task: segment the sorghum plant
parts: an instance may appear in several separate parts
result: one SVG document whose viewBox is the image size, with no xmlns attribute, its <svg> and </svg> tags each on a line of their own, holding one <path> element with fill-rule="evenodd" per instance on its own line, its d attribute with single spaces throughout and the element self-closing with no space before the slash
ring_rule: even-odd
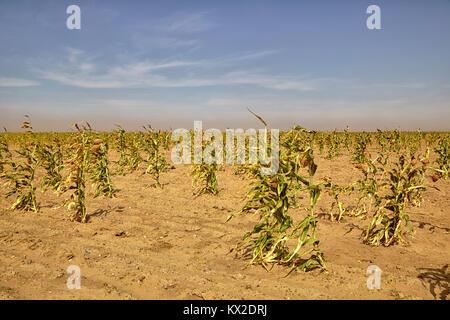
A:
<svg viewBox="0 0 450 320">
<path fill-rule="evenodd" d="M 61 173 L 64 168 L 62 148 L 63 148 L 60 140 L 56 135 L 50 143 L 41 145 L 41 146 L 38 150 L 39 157 L 41 160 L 42 166 L 46 172 L 42 180 L 41 186 L 44 190 L 49 187 L 53 188 L 53 189 L 57 191 L 62 181 L 62 175 Z"/>
<path fill-rule="evenodd" d="M 147 154 L 147 158 L 146 160 L 147 164 L 147 168 L 144 174 L 150 174 L 154 178 L 156 182 L 156 186 L 162 188 L 162 185 L 159 180 L 161 173 L 165 172 L 169 169 L 169 165 L 165 159 L 160 153 L 161 140 L 161 136 L 158 132 L 154 132 L 152 128 L 149 126 L 147 127 L 143 127 L 147 130 L 145 140 L 144 149 Z"/>
<path fill-rule="evenodd" d="M 424 163 L 425 158 L 418 160 L 414 156 L 403 154 L 399 154 L 397 160 L 390 169 L 384 162 L 378 166 L 379 170 L 388 181 L 380 180 L 379 187 L 386 191 L 377 195 L 380 200 L 377 204 L 372 220 L 369 225 L 365 234 L 364 241 L 369 244 L 377 246 L 381 244 L 387 246 L 403 240 L 404 242 L 402 226 L 405 225 L 412 231 L 414 230 L 409 222 L 409 216 L 405 211 L 408 205 L 420 203 L 421 199 L 421 194 L 427 186 L 423 184 L 426 168 Z"/>
<path fill-rule="evenodd" d="M 115 190 L 112 184 L 109 167 L 108 152 L 109 148 L 108 144 L 101 139 L 96 139 L 93 141 L 93 145 L 90 151 L 92 156 L 92 165 L 89 170 L 93 184 L 92 184 L 94 191 L 94 197 L 97 197 L 101 195 L 111 198 L 115 197 Z"/>
<path fill-rule="evenodd" d="M 74 211 L 73 219 L 84 223 L 87 219 L 87 213 L 85 201 L 86 197 L 86 182 L 89 169 L 89 160 L 91 149 L 92 134 L 91 133 L 92 130 L 89 124 L 80 126 L 77 124 L 74 125 L 77 130 L 77 134 L 74 142 L 69 146 L 72 151 L 71 159 L 68 161 L 70 165 L 69 170 L 69 174 L 64 184 L 60 187 L 60 191 L 71 191 L 69 198 L 64 202 L 68 204 L 68 209 Z"/>
<path fill-rule="evenodd" d="M 312 147 L 314 139 L 310 139 L 310 146 L 300 152 L 295 146 L 300 144 L 298 140 L 302 131 L 300 127 L 293 129 L 286 139 L 280 159 L 278 173 L 271 175 L 263 175 L 259 173 L 258 178 L 247 187 L 251 188 L 246 195 L 248 200 L 244 206 L 237 214 L 253 214 L 259 216 L 259 222 L 254 226 L 253 230 L 245 234 L 241 242 L 239 242 L 233 250 L 251 250 L 250 264 L 257 263 L 268 269 L 269 264 L 274 263 L 288 265 L 293 268 L 297 267 L 301 270 L 307 271 L 318 267 L 324 270 L 325 266 L 323 255 L 319 248 L 319 242 L 315 237 L 316 226 L 317 222 L 314 213 L 314 207 L 320 195 L 321 186 L 313 184 L 313 177 L 317 168 L 314 162 Z M 287 212 L 291 205 L 289 195 L 289 191 L 294 189 L 299 182 L 304 185 L 310 196 L 310 206 L 306 218 L 296 225 Z M 298 174 L 301 167 L 308 167 L 309 177 L 303 177 Z M 292 238 L 298 242 L 295 247 L 291 248 L 288 243 Z M 235 215 L 233 214 L 228 217 L 228 221 Z"/>
<path fill-rule="evenodd" d="M 6 180 L 6 184 L 12 188 L 6 195 L 6 198 L 16 194 L 16 200 L 11 207 L 12 210 L 17 209 L 21 210 L 38 212 L 39 210 L 36 199 L 36 195 L 35 176 L 36 170 L 39 165 L 39 161 L 38 152 L 39 146 L 35 138 L 31 122 L 28 120 L 23 123 L 22 128 L 26 129 L 26 133 L 28 141 L 21 144 L 19 151 L 16 151 L 22 161 L 15 161 L 10 158 L 10 171 L 2 175 L 2 178 Z"/>
</svg>

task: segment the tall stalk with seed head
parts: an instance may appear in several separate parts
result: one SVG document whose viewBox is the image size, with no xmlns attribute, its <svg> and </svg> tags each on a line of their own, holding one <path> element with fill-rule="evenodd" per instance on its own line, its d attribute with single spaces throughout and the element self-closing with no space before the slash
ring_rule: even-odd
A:
<svg viewBox="0 0 450 320">
<path fill-rule="evenodd" d="M 77 124 L 74 125 L 77 130 L 75 141 L 71 145 L 70 147 L 73 152 L 69 161 L 70 167 L 69 175 L 66 180 L 64 185 L 60 187 L 60 191 L 72 191 L 69 197 L 66 201 L 68 204 L 68 209 L 74 211 L 73 219 L 85 223 L 87 219 L 87 213 L 85 201 L 86 199 L 86 183 L 89 166 L 89 160 L 92 136 L 91 135 L 92 130 L 89 124 L 87 122 L 87 126 L 80 126 Z"/>
</svg>

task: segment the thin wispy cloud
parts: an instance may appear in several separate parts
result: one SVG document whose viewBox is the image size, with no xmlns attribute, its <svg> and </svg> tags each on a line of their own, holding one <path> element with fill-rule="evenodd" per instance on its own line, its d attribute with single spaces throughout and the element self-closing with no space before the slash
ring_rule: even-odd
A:
<svg viewBox="0 0 450 320">
<path fill-rule="evenodd" d="M 208 17 L 208 12 L 203 11 L 201 12 L 189 13 L 179 12 L 160 20 L 156 29 L 160 31 L 171 33 L 184 34 L 189 34 L 201 32 L 206 31 L 218 25 L 211 21 Z"/>
<path fill-rule="evenodd" d="M 247 52 L 225 56 L 223 56 L 212 59 L 203 60 L 201 65 L 208 66 L 213 66 L 231 64 L 238 62 L 262 58 L 276 54 L 282 50 L 263 50 L 256 52 Z"/>
<path fill-rule="evenodd" d="M 370 83 L 358 84 L 354 83 L 350 83 L 347 87 L 356 89 L 359 88 L 389 88 L 410 89 L 423 89 L 428 87 L 429 86 L 425 83 L 411 82 L 412 83 L 404 82 L 392 83 L 394 82 L 373 83 L 369 82 Z"/>
<path fill-rule="evenodd" d="M 148 66 L 136 65 L 129 69 L 125 69 L 121 67 L 114 68 L 109 70 L 103 74 L 92 74 L 84 72 L 74 73 L 70 72 L 41 70 L 40 75 L 43 79 L 55 81 L 67 85 L 85 88 L 103 88 L 107 89 L 122 88 L 149 88 L 153 87 L 176 88 L 187 88 L 202 87 L 219 86 L 250 85 L 277 90 L 287 90 L 306 91 L 317 90 L 312 84 L 307 81 L 299 81 L 286 77 L 261 74 L 253 74 L 241 71 L 224 74 L 214 78 L 187 77 L 182 79 L 171 79 L 164 75 L 148 73 L 145 69 L 149 68 Z"/>
<path fill-rule="evenodd" d="M 189 48 L 195 48 L 200 46 L 202 42 L 198 39 L 185 39 L 173 37 L 159 37 L 154 40 L 154 42 L 160 46 L 167 47 L 172 49 Z"/>
<path fill-rule="evenodd" d="M 0 87 L 28 87 L 37 86 L 41 84 L 37 81 L 24 79 L 18 78 L 0 78 Z"/>
<path fill-rule="evenodd" d="M 204 46 L 204 41 L 200 38 L 201 34 L 218 26 L 211 18 L 207 11 L 199 12 L 177 12 L 164 17 L 143 23 L 139 22 L 135 24 L 130 31 L 131 37 L 132 45 L 140 50 L 145 51 L 150 47 L 171 50 L 175 52 L 181 49 L 187 53 L 193 52 Z"/>
<path fill-rule="evenodd" d="M 71 47 L 64 47 L 64 51 L 65 51 L 67 55 L 67 59 L 70 63 L 74 63 L 78 61 L 79 57 L 83 55 L 84 53 L 84 51 L 83 50 Z"/>
<path fill-rule="evenodd" d="M 288 90 L 307 91 L 316 90 L 317 88 L 313 86 L 314 80 L 298 80 L 293 77 L 252 73 L 245 71 L 236 71 L 224 75 L 219 81 L 230 85 L 233 84 L 240 84 L 255 85 L 267 88 L 278 90 Z"/>
<path fill-rule="evenodd" d="M 317 80 L 304 80 L 289 76 L 272 75 L 261 72 L 257 73 L 245 70 L 224 72 L 210 76 L 198 76 L 192 75 L 192 69 L 185 69 L 193 66 L 198 71 L 204 68 L 214 69 L 216 67 L 230 66 L 237 62 L 245 60 L 256 59 L 276 53 L 278 51 L 270 50 L 255 52 L 248 52 L 238 55 L 219 57 L 214 59 L 161 61 L 157 62 L 148 60 L 120 65 L 110 66 L 105 69 L 96 68 L 90 57 L 83 59 L 83 51 L 69 48 L 66 62 L 58 64 L 50 69 L 36 69 L 37 75 L 43 79 L 55 81 L 67 85 L 86 88 L 146 88 L 155 87 L 178 88 L 244 85 L 250 85 L 277 90 L 311 91 L 316 89 Z M 169 76 L 165 73 L 168 69 L 176 70 L 176 76 Z"/>
</svg>

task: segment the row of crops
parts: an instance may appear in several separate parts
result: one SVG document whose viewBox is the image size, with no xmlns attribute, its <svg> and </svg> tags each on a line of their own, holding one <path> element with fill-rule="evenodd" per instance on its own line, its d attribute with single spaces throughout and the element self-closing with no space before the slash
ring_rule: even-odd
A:
<svg viewBox="0 0 450 320">
<path fill-rule="evenodd" d="M 408 213 L 408 207 L 422 205 L 424 191 L 428 188 L 436 188 L 435 183 L 441 179 L 448 179 L 450 134 L 441 132 L 401 132 L 397 131 L 351 132 L 348 127 L 342 132 L 313 132 L 298 126 L 280 134 L 279 167 L 275 174 L 263 175 L 260 170 L 263 165 L 259 163 L 254 164 L 232 165 L 234 172 L 248 182 L 246 199 L 241 209 L 228 217 L 228 221 L 242 214 L 253 214 L 257 220 L 252 230 L 246 233 L 234 249 L 239 254 L 245 255 L 250 252 L 250 263 L 260 264 L 267 268 L 274 263 L 286 265 L 306 271 L 316 268 L 326 271 L 326 263 L 316 233 L 318 222 L 315 209 L 322 194 L 326 193 L 332 200 L 328 213 L 332 221 L 340 221 L 344 217 L 364 217 L 368 222 L 362 238 L 365 245 L 388 246 L 404 241 L 405 233 L 413 231 Z M 89 208 L 85 206 L 87 197 L 121 197 L 114 186 L 113 177 L 136 172 L 151 176 L 157 188 L 163 188 L 159 177 L 176 167 L 166 158 L 169 152 L 178 141 L 172 141 L 171 132 L 154 130 L 151 126 L 145 126 L 140 132 L 126 132 L 120 125 L 113 132 L 98 132 L 87 123 L 83 125 L 76 124 L 73 133 L 35 133 L 28 118 L 23 124 L 24 133 L 4 133 L 0 135 L 0 181 L 7 186 L 6 199 L 13 199 L 10 209 L 39 212 L 40 202 L 37 189 L 47 192 L 56 192 L 61 199 L 61 203 L 68 208 L 74 221 L 87 222 Z M 339 185 L 330 177 L 320 179 L 316 177 L 318 165 L 315 158 L 318 154 L 330 160 L 341 160 L 342 155 L 350 155 L 352 165 L 360 174 L 358 179 L 347 185 Z M 191 164 L 193 199 L 204 194 L 219 194 L 217 172 L 227 164 Z M 309 197 L 309 204 L 301 207 L 305 213 L 300 221 L 295 221 L 291 213 L 293 208 L 300 208 L 299 197 Z M 349 204 L 342 200 L 350 195 L 356 200 Z M 248 157 L 251 151 L 248 140 L 244 150 Z M 111 150 L 117 154 L 117 159 L 111 161 Z M 39 169 L 43 174 L 37 175 Z"/>
</svg>

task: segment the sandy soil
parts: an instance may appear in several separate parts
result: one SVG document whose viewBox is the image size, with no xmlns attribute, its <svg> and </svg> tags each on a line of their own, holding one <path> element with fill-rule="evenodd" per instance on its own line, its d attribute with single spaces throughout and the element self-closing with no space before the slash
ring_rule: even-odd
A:
<svg viewBox="0 0 450 320">
<path fill-rule="evenodd" d="M 0 299 L 449 299 L 450 293 L 450 244 L 449 240 L 450 222 L 450 181 L 439 180 L 435 184 L 441 191 L 430 189 L 424 193 L 425 201 L 421 207 L 408 209 L 416 232 L 414 236 L 407 236 L 408 244 L 386 248 L 366 246 L 361 242 L 361 234 L 370 221 L 358 218 L 346 217 L 340 222 L 330 221 L 328 214 L 330 199 L 325 196 L 319 200 L 317 212 L 319 216 L 318 234 L 329 272 L 325 274 L 315 271 L 307 273 L 296 271 L 287 275 L 289 268 L 276 266 L 269 272 L 259 266 L 247 266 L 247 261 L 228 252 L 255 223 L 255 216 L 237 216 L 226 224 L 227 215 L 242 208 L 245 191 L 241 189 L 249 182 L 233 173 L 233 168 L 227 167 L 217 174 L 221 192 L 216 196 L 206 195 L 193 199 L 189 166 L 182 165 L 162 175 L 161 180 L 164 185 L 162 190 L 152 187 L 153 181 L 150 176 L 135 173 L 112 177 L 114 184 L 119 191 L 115 199 L 89 198 L 87 205 L 90 214 L 88 223 L 84 224 L 70 221 L 67 209 L 59 207 L 61 200 L 51 192 L 37 193 L 42 212 L 36 214 L 7 210 L 13 199 L 2 200 L 0 204 Z M 331 176 L 338 183 L 349 183 L 355 180 L 359 173 L 352 168 L 348 155 L 334 160 L 318 159 L 318 176 Z M 80 290 L 69 290 L 65 284 L 69 275 L 65 272 L 69 265 L 79 265 L 82 277 Z M 368 265 L 377 265 L 382 269 L 380 290 L 369 290 L 366 285 Z M 297 221 L 305 214 L 301 209 L 293 209 L 291 213 Z M 0 196 L 6 193 L 3 187 Z"/>
</svg>

